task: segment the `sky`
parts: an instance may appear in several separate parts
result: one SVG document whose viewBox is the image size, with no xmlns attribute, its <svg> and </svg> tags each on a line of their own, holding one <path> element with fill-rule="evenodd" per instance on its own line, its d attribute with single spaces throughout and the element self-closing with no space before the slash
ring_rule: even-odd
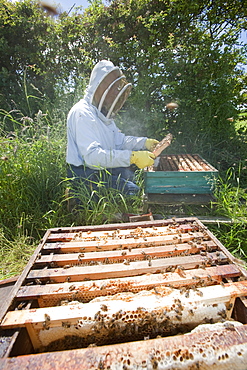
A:
<svg viewBox="0 0 247 370">
<path fill-rule="evenodd" d="M 68 12 L 74 5 L 74 7 L 83 6 L 81 7 L 86 8 L 90 5 L 88 1 L 86 0 L 63 0 L 49 1 L 47 0 L 46 3 L 54 5 L 52 4 L 60 5 L 62 11 L 64 11 Z"/>
</svg>

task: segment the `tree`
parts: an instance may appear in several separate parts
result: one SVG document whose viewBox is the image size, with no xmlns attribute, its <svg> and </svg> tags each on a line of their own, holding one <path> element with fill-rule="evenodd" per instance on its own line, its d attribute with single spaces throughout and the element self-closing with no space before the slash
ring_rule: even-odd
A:
<svg viewBox="0 0 247 370">
<path fill-rule="evenodd" d="M 241 93 L 243 72 L 237 68 L 238 63 L 243 62 L 245 57 L 240 48 L 237 48 L 239 33 L 246 25 L 244 5 L 242 1 L 178 1 L 120 0 L 111 2 L 109 7 L 99 8 L 98 13 L 87 13 L 86 23 L 90 23 L 90 31 L 96 37 L 91 36 L 93 49 L 98 51 L 97 60 L 103 57 L 109 58 L 114 62 L 121 65 L 127 72 L 128 77 L 132 78 L 135 87 L 130 101 L 133 107 L 132 111 L 129 115 L 130 121 L 138 116 L 148 135 L 161 135 L 164 128 L 177 133 L 182 130 L 186 134 L 191 145 L 202 132 L 207 132 L 209 140 L 227 139 L 232 133 L 232 124 L 228 118 L 236 116 L 238 112 L 238 106 L 241 102 Z M 166 103 L 174 99 L 179 102 L 179 110 L 175 113 L 168 112 L 165 108 Z M 99 48 L 99 38 L 101 34 L 101 47 Z"/>
<path fill-rule="evenodd" d="M 55 20 L 46 16 L 36 3 L 28 0 L 13 4 L 2 0 L 1 25 L 1 74 L 5 78 L 4 93 L 1 104 L 5 103 L 12 107 L 11 99 L 15 101 L 22 88 L 24 79 L 40 90 L 40 96 L 46 96 L 54 103 L 58 93 L 70 92 L 81 81 L 85 84 L 95 63 L 103 58 L 110 59 L 122 68 L 134 87 L 131 95 L 126 104 L 121 118 L 130 133 L 139 134 L 161 138 L 168 129 L 175 134 L 177 145 L 181 144 L 179 140 L 179 132 L 183 132 L 183 141 L 186 137 L 186 150 L 191 151 L 197 148 L 199 143 L 209 151 L 216 145 L 224 146 L 234 132 L 232 118 L 236 117 L 243 102 L 243 87 L 246 74 L 238 68 L 239 63 L 246 61 L 246 48 L 238 42 L 240 31 L 246 28 L 245 8 L 243 0 L 197 0 L 115 0 L 109 2 L 109 6 L 105 6 L 101 0 L 92 0 L 91 5 L 82 13 L 77 11 L 69 15 L 63 13 Z M 166 104 L 173 100 L 177 101 L 180 107 L 174 111 L 167 111 Z M 14 42 L 10 34 L 15 35 L 18 45 Z"/>
</svg>

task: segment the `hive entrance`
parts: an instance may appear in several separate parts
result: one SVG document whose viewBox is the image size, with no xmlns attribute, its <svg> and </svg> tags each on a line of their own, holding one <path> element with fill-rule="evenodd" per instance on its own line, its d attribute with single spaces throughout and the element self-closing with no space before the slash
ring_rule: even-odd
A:
<svg viewBox="0 0 247 370">
<path fill-rule="evenodd" d="M 247 287 L 246 276 L 242 268 L 235 263 L 233 257 L 207 229 L 195 218 L 143 222 L 139 223 L 55 229 L 49 229 L 34 255 L 30 265 L 19 284 L 14 301 L 3 320 L 2 329 L 25 328 L 33 347 L 33 352 L 52 351 L 146 340 L 186 333 L 202 324 L 225 323 L 237 315 L 235 302 L 237 297 L 241 300 L 247 295 Z"/>
</svg>

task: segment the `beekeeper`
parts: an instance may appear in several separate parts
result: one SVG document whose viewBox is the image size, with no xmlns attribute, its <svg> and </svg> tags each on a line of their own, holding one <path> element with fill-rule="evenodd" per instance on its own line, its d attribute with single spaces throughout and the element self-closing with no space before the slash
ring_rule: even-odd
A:
<svg viewBox="0 0 247 370">
<path fill-rule="evenodd" d="M 67 149 L 68 177 L 71 178 L 83 179 L 94 188 L 99 180 L 104 182 L 105 186 L 117 189 L 125 194 L 130 195 L 136 194 L 139 189 L 134 180 L 134 172 L 131 163 L 142 169 L 153 164 L 155 157 L 151 151 L 158 142 L 157 140 L 144 137 L 127 136 L 120 132 L 115 123 L 113 118 L 123 105 L 129 95 L 131 88 L 131 84 L 127 82 L 125 77 L 119 67 L 115 66 L 111 61 L 103 60 L 96 64 L 91 73 L 89 84 L 86 90 L 84 98 L 74 105 L 68 114 L 67 125 Z"/>
</svg>

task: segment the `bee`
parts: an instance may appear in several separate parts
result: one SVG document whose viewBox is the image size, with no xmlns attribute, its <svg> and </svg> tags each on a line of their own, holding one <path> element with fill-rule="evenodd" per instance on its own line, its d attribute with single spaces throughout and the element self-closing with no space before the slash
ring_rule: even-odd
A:
<svg viewBox="0 0 247 370">
<path fill-rule="evenodd" d="M 179 274 L 180 277 L 186 277 L 186 275 L 184 271 L 179 267 L 178 266 L 175 270 L 175 272 Z"/>
<path fill-rule="evenodd" d="M 205 317 L 204 319 L 205 323 L 213 324 L 214 323 L 213 318 L 209 318 Z"/>
<path fill-rule="evenodd" d="M 208 280 L 212 282 L 213 280 L 211 276 L 211 275 L 208 274 L 207 276 Z"/>
<path fill-rule="evenodd" d="M 196 289 L 196 293 L 201 297 L 203 296 L 203 292 L 201 292 L 201 291 Z"/>
<path fill-rule="evenodd" d="M 153 288 L 156 294 L 160 294 L 156 287 Z"/>
<path fill-rule="evenodd" d="M 226 303 L 226 308 L 227 310 L 231 310 L 233 306 L 233 303 L 228 303 L 227 305 Z"/>
<path fill-rule="evenodd" d="M 80 292 L 77 291 L 73 293 L 71 297 L 72 300 L 75 300 L 76 299 L 76 295 Z"/>
<path fill-rule="evenodd" d="M 185 294 L 185 297 L 188 298 L 189 298 L 190 292 L 188 289 Z"/>
<path fill-rule="evenodd" d="M 26 302 L 22 302 L 17 306 L 17 310 L 20 310 L 25 306 Z"/>
<path fill-rule="evenodd" d="M 104 318 L 102 317 L 100 311 L 98 311 L 94 316 L 94 320 L 97 320 L 99 321 Z"/>
<path fill-rule="evenodd" d="M 198 280 L 200 278 L 197 276 L 192 276 L 193 281 L 194 280 Z"/>
<path fill-rule="evenodd" d="M 222 310 L 218 312 L 218 315 L 225 319 L 227 317 L 226 312 L 223 308 Z"/>
<path fill-rule="evenodd" d="M 108 309 L 107 305 L 103 304 L 100 306 L 100 307 L 102 311 L 107 311 Z"/>
<path fill-rule="evenodd" d="M 71 291 L 75 289 L 77 287 L 74 285 L 72 285 L 69 287 L 69 291 Z"/>
<path fill-rule="evenodd" d="M 228 330 L 235 331 L 236 330 L 234 324 L 226 322 L 224 325 L 224 329 L 225 328 Z"/>
<path fill-rule="evenodd" d="M 143 307 L 137 307 L 137 311 L 140 311 L 144 310 L 145 312 L 145 308 Z"/>
<path fill-rule="evenodd" d="M 159 365 L 157 359 L 153 356 L 151 358 L 151 362 L 152 368 L 155 370 L 156 368 L 157 370 Z"/>
<path fill-rule="evenodd" d="M 122 310 L 119 310 L 115 315 L 116 320 L 120 319 L 124 313 Z"/>
<path fill-rule="evenodd" d="M 123 262 L 123 264 L 128 265 L 130 265 L 130 262 L 129 261 L 125 259 Z"/>
<path fill-rule="evenodd" d="M 68 265 L 64 265 L 63 268 L 63 269 L 67 269 L 71 267 L 71 265 L 67 264 Z"/>
<path fill-rule="evenodd" d="M 66 328 L 70 328 L 70 326 L 71 326 L 69 322 L 62 322 L 62 327 Z"/>
<path fill-rule="evenodd" d="M 78 259 L 80 262 L 85 255 L 84 253 L 80 253 L 78 256 Z"/>
<path fill-rule="evenodd" d="M 50 325 L 50 322 L 51 320 L 49 315 L 45 313 L 44 315 L 45 319 L 45 322 L 44 320 L 43 325 L 44 329 L 48 330 Z"/>
<path fill-rule="evenodd" d="M 103 290 L 107 285 L 107 283 L 103 283 L 100 287 L 100 290 Z"/>
<path fill-rule="evenodd" d="M 57 16 L 59 14 L 56 7 L 53 6 L 45 2 L 41 1 L 40 4 L 41 8 L 45 11 L 46 11 L 47 15 L 53 16 Z"/>
</svg>

